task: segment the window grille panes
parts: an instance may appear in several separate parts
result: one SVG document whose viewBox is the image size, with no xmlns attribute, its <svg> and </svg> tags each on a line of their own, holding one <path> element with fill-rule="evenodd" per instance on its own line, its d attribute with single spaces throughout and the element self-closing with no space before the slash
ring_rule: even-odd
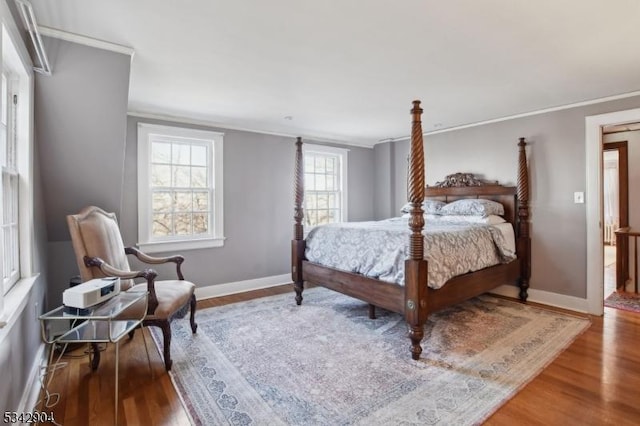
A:
<svg viewBox="0 0 640 426">
<path fill-rule="evenodd" d="M 0 239 L 2 246 L 2 268 L 3 292 L 5 293 L 19 280 L 20 272 L 19 255 L 20 251 L 19 242 L 19 213 L 18 209 L 19 195 L 19 176 L 17 168 L 17 110 L 11 90 L 12 84 L 10 78 L 3 74 L 1 87 L 2 93 L 2 101 L 0 127 L 0 155 L 2 197 L 0 203 L 1 208 Z"/>
<path fill-rule="evenodd" d="M 213 131 L 138 122 L 138 213 L 139 247 L 148 253 L 224 246 L 223 169 L 223 150 L 224 134 Z"/>
<path fill-rule="evenodd" d="M 185 141 L 178 138 L 158 137 L 151 141 L 151 211 L 152 215 L 151 238 L 158 239 L 195 235 L 207 235 L 211 233 L 211 225 L 210 221 L 211 213 L 213 190 L 210 177 L 213 173 L 211 158 L 211 145 L 205 141 Z"/>
<path fill-rule="evenodd" d="M 304 224 L 311 227 L 322 224 L 333 223 L 342 221 L 343 198 L 342 190 L 341 161 L 344 161 L 341 154 L 308 151 L 305 152 L 304 175 L 305 196 L 304 201 Z"/>
</svg>

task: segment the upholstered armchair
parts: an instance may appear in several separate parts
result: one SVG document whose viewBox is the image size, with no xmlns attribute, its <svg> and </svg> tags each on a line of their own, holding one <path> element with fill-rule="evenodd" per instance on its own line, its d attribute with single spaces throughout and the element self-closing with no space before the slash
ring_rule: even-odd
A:
<svg viewBox="0 0 640 426">
<path fill-rule="evenodd" d="M 144 326 L 157 326 L 163 331 L 163 347 L 165 367 L 168 372 L 172 365 L 170 352 L 171 334 L 170 322 L 177 317 L 183 317 L 190 306 L 190 322 L 192 333 L 196 332 L 197 327 L 195 320 L 196 301 L 194 293 L 195 285 L 184 279 L 181 269 L 184 258 L 179 255 L 167 257 L 151 257 L 132 247 L 125 248 L 123 242 L 115 214 L 106 212 L 95 206 L 84 207 L 79 214 L 66 216 L 82 282 L 107 276 L 119 277 L 121 281 L 121 291 L 148 291 L 147 313 L 143 322 Z M 126 255 L 133 255 L 146 264 L 156 265 L 171 262 L 176 263 L 177 280 L 156 281 L 157 272 L 151 268 L 140 271 L 132 271 Z M 122 314 L 121 318 L 141 318 L 140 309 L 145 309 L 142 303 L 130 308 Z M 142 279 L 146 282 L 136 284 L 134 279 Z"/>
</svg>

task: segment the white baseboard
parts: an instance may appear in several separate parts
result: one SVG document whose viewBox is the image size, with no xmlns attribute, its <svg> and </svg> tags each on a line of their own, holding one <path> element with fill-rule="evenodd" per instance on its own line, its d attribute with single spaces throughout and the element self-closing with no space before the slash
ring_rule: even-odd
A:
<svg viewBox="0 0 640 426">
<path fill-rule="evenodd" d="M 587 299 L 570 296 L 534 289 L 528 289 L 528 301 L 574 311 L 584 313 L 589 313 Z M 519 287 L 507 285 L 503 285 L 489 292 L 508 297 L 519 298 Z"/>
<path fill-rule="evenodd" d="M 46 345 L 42 342 L 39 347 L 32 366 L 27 383 L 26 385 L 18 407 L 17 412 L 33 412 L 40 396 L 41 384 L 40 377 L 41 373 L 41 369 L 46 357 Z"/>
<path fill-rule="evenodd" d="M 292 283 L 291 274 L 282 274 L 284 275 L 279 275 L 221 284 L 204 287 L 197 287 L 195 290 L 196 299 L 199 300 L 239 293 L 282 285 Z"/>
</svg>

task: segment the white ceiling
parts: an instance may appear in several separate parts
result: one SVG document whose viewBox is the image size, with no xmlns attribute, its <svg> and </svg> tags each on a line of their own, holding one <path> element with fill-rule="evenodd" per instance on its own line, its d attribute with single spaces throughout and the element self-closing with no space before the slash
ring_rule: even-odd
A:
<svg viewBox="0 0 640 426">
<path fill-rule="evenodd" d="M 135 50 L 131 70 L 129 110 L 206 121 L 229 127 L 340 141 L 371 146 L 381 140 L 409 135 L 411 100 L 423 100 L 423 127 L 426 132 L 640 91 L 640 0 L 402 0 L 334 0 L 312 1 L 290 0 L 31 0 L 40 25 L 131 47 Z"/>
</svg>

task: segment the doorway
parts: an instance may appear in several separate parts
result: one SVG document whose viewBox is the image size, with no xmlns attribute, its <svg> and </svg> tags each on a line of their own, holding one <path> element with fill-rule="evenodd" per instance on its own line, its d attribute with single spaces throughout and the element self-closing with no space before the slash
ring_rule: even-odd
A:
<svg viewBox="0 0 640 426">
<path fill-rule="evenodd" d="M 587 233 L 587 299 L 586 311 L 591 314 L 598 315 L 603 315 L 604 286 L 603 284 L 604 265 L 602 221 L 602 176 L 603 126 L 614 124 L 636 123 L 640 121 L 640 108 L 633 109 L 585 117 L 586 149 L 586 211 Z"/>
<path fill-rule="evenodd" d="M 615 132 L 607 132 L 607 125 L 603 129 L 603 153 L 602 196 L 604 256 L 604 295 L 605 299 L 616 290 L 616 242 L 615 229 L 629 226 L 628 159 L 628 141 L 612 142 L 607 142 Z"/>
</svg>

